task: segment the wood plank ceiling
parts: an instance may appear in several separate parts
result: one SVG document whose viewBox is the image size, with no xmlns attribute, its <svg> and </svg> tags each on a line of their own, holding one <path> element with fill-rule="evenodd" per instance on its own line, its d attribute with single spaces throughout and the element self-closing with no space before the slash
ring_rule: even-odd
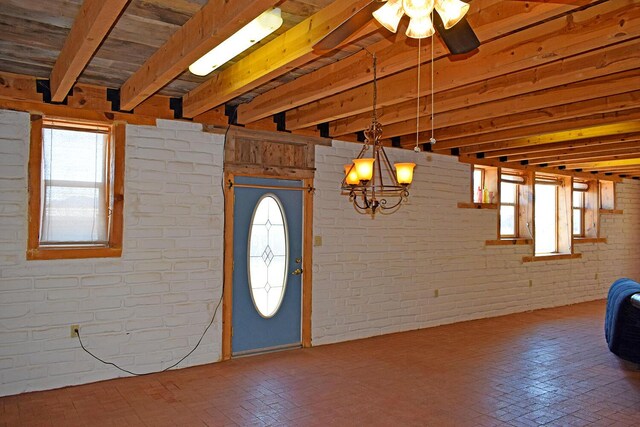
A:
<svg viewBox="0 0 640 427">
<path fill-rule="evenodd" d="M 42 99 L 10 86 L 22 76 L 49 80 L 52 101 L 61 101 L 83 84 L 118 89 L 121 108 L 139 114 L 152 99 L 179 98 L 183 117 L 222 126 L 224 106 L 234 123 L 248 127 L 269 128 L 356 141 L 371 120 L 372 92 L 371 52 L 378 57 L 378 107 L 386 143 L 410 149 L 418 143 L 424 150 L 455 155 L 465 162 L 603 174 L 640 179 L 640 0 L 473 0 L 467 18 L 482 44 L 478 50 L 462 56 L 451 56 L 438 37 L 418 43 L 403 36 L 405 21 L 395 36 L 372 21 L 335 52 L 315 52 L 313 45 L 370 0 L 341 1 L 325 0 L 120 0 L 105 2 L 98 0 L 0 0 L 0 99 L 19 101 Z M 199 78 L 186 71 L 189 64 L 269 7 L 280 6 L 285 23 L 276 33 L 208 76 Z M 422 62 L 419 92 L 417 82 L 418 50 Z M 432 146 L 428 142 L 433 134 L 438 142 Z"/>
</svg>

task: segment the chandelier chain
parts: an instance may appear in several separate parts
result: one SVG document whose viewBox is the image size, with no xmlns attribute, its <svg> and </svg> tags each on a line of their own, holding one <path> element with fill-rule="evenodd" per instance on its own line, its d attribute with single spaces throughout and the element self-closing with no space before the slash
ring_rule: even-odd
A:
<svg viewBox="0 0 640 427">
<path fill-rule="evenodd" d="M 418 55 L 417 74 L 417 78 L 416 111 L 416 140 L 415 151 L 419 151 L 419 139 L 420 117 L 420 100 L 421 78 L 421 39 L 418 39 Z"/>
<path fill-rule="evenodd" d="M 372 121 L 373 123 L 377 123 L 377 57 L 375 53 L 373 53 L 373 100 Z"/>
</svg>

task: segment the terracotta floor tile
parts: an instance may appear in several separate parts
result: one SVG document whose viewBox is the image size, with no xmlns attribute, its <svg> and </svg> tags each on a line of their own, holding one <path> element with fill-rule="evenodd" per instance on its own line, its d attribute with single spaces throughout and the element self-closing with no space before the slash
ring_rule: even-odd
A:
<svg viewBox="0 0 640 427">
<path fill-rule="evenodd" d="M 0 398 L 0 426 L 306 426 L 454 426 L 640 426 L 640 373 L 635 366 L 622 362 L 607 350 L 603 335 L 604 300 L 570 306 L 462 323 L 338 344 L 236 359 L 232 361 L 134 378 L 125 378 L 63 389 Z"/>
</svg>

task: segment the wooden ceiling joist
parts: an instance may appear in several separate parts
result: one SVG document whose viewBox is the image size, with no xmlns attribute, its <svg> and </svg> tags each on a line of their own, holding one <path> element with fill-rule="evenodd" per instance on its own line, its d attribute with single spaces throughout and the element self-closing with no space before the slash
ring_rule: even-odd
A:
<svg viewBox="0 0 640 427">
<path fill-rule="evenodd" d="M 437 115 L 448 111 L 539 91 L 581 81 L 640 68 L 640 54 L 630 56 L 629 52 L 640 52 L 640 38 L 632 40 L 593 52 L 587 52 L 540 66 L 523 70 L 506 75 L 499 76 L 437 94 L 434 99 L 433 108 Z M 385 135 L 389 137 L 398 136 L 415 131 L 416 99 L 379 109 L 379 118 L 385 129 Z M 357 132 L 367 127 L 371 119 L 370 113 L 366 112 L 329 123 L 330 134 L 334 137 Z M 431 111 L 431 95 L 420 98 L 420 117 L 428 119 Z M 409 132 L 398 129 L 399 133 L 391 135 L 389 126 L 404 121 L 409 125 Z M 422 130 L 430 129 L 430 121 L 424 120 Z M 437 128 L 446 126 L 436 120 Z"/>
<path fill-rule="evenodd" d="M 577 153 L 539 158 L 534 160 L 526 160 L 525 164 L 536 165 L 544 165 L 552 167 L 555 167 L 569 163 L 607 159 L 614 159 L 623 158 L 620 156 L 626 156 L 630 155 L 635 156 L 640 156 L 640 145 L 634 142 L 624 148 L 621 146 L 613 146 L 607 150 Z M 509 159 L 503 163 L 507 164 L 516 160 Z"/>
<path fill-rule="evenodd" d="M 462 138 L 455 141 L 446 141 L 437 143 L 432 147 L 434 152 L 447 152 L 453 148 L 457 148 L 461 154 L 472 154 L 498 150 L 565 141 L 576 140 L 609 135 L 623 134 L 640 131 L 640 107 L 628 110 L 605 113 L 537 125 L 527 126 Z"/>
<path fill-rule="evenodd" d="M 609 147 L 615 147 L 629 143 L 635 143 L 640 140 L 640 133 L 626 133 L 628 134 L 613 135 L 602 137 L 589 138 L 575 141 L 561 142 L 553 143 L 542 145 L 532 145 L 518 148 L 514 148 L 494 151 L 488 151 L 483 153 L 483 158 L 488 159 L 494 158 L 506 161 L 516 161 L 538 159 L 554 155 L 560 155 L 564 154 L 606 150 Z"/>
<path fill-rule="evenodd" d="M 551 62 L 601 47 L 614 44 L 640 36 L 640 9 L 633 4 L 616 2 L 605 2 L 561 18 L 551 20 L 481 46 L 481 53 L 459 62 L 435 61 L 435 90 L 439 92 Z M 326 122 L 371 110 L 371 85 L 364 85 L 287 112 L 287 128 L 293 130 Z M 388 106 L 415 99 L 416 95 L 416 71 L 411 69 L 378 80 L 378 106 Z M 424 96 L 430 92 L 430 82 L 426 78 L 419 96 Z M 615 20 L 616 25 L 604 25 Z"/>
<path fill-rule="evenodd" d="M 186 117 L 194 117 L 274 78 L 317 58 L 319 54 L 313 51 L 313 46 L 360 8 L 368 4 L 370 0 L 360 0 L 348 2 L 338 0 L 331 4 L 278 37 L 214 76 L 210 79 L 185 95 L 183 99 L 183 112 Z"/>
<path fill-rule="evenodd" d="M 636 156 L 626 159 L 613 160 L 607 161 L 589 162 L 569 164 L 565 165 L 566 169 L 598 170 L 602 169 L 602 170 L 606 169 L 629 166 L 640 166 L 640 156 Z"/>
<path fill-rule="evenodd" d="M 129 0 L 114 0 L 110 1 L 96 0 L 85 0 L 82 5 L 51 72 L 50 81 L 51 99 L 55 102 L 62 102 L 70 91 L 100 45 L 116 22 L 121 13 L 128 4 Z"/>
<path fill-rule="evenodd" d="M 278 3 L 278 0 L 240 0 L 236 1 L 220 0 L 210 0 L 188 21 L 173 34 L 166 43 L 157 50 L 121 87 L 121 107 L 125 110 L 131 110 L 147 98 L 155 93 L 186 69 L 191 64 L 232 35 L 264 11 Z"/>
</svg>

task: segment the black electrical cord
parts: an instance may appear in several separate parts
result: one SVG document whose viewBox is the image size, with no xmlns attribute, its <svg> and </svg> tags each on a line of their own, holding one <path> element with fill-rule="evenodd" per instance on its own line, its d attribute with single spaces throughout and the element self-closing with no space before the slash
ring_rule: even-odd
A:
<svg viewBox="0 0 640 427">
<path fill-rule="evenodd" d="M 112 362 L 106 361 L 95 355 L 85 347 L 82 341 L 80 333 L 78 329 L 75 330 L 81 347 L 84 351 L 95 359 L 104 364 L 113 366 L 119 370 L 134 376 L 143 376 L 167 371 L 175 367 L 183 361 L 189 356 L 198 348 L 207 332 L 214 322 L 217 312 L 223 300 L 223 296 L 222 294 L 215 309 L 211 320 L 193 349 L 192 349 L 182 358 L 170 366 L 159 371 L 144 373 L 137 373 L 123 368 Z"/>
<path fill-rule="evenodd" d="M 223 300 L 224 294 L 224 289 L 217 304 L 210 322 L 205 329 L 203 333 L 193 349 L 188 352 L 185 356 L 172 365 L 159 371 L 144 373 L 137 373 L 123 368 L 112 362 L 106 361 L 95 355 L 85 347 L 82 341 L 79 329 L 75 329 L 81 348 L 92 357 L 104 364 L 113 366 L 119 370 L 134 376 L 143 376 L 158 373 L 165 372 L 175 367 L 183 361 L 189 356 L 198 348 L 207 332 L 214 322 L 217 312 Z M 223 154 L 226 147 L 227 137 L 232 122 L 237 114 L 237 105 L 233 112 L 223 138 Z M 224 176 L 221 183 L 222 187 L 222 191 L 224 202 L 226 203 L 224 184 Z"/>
</svg>

